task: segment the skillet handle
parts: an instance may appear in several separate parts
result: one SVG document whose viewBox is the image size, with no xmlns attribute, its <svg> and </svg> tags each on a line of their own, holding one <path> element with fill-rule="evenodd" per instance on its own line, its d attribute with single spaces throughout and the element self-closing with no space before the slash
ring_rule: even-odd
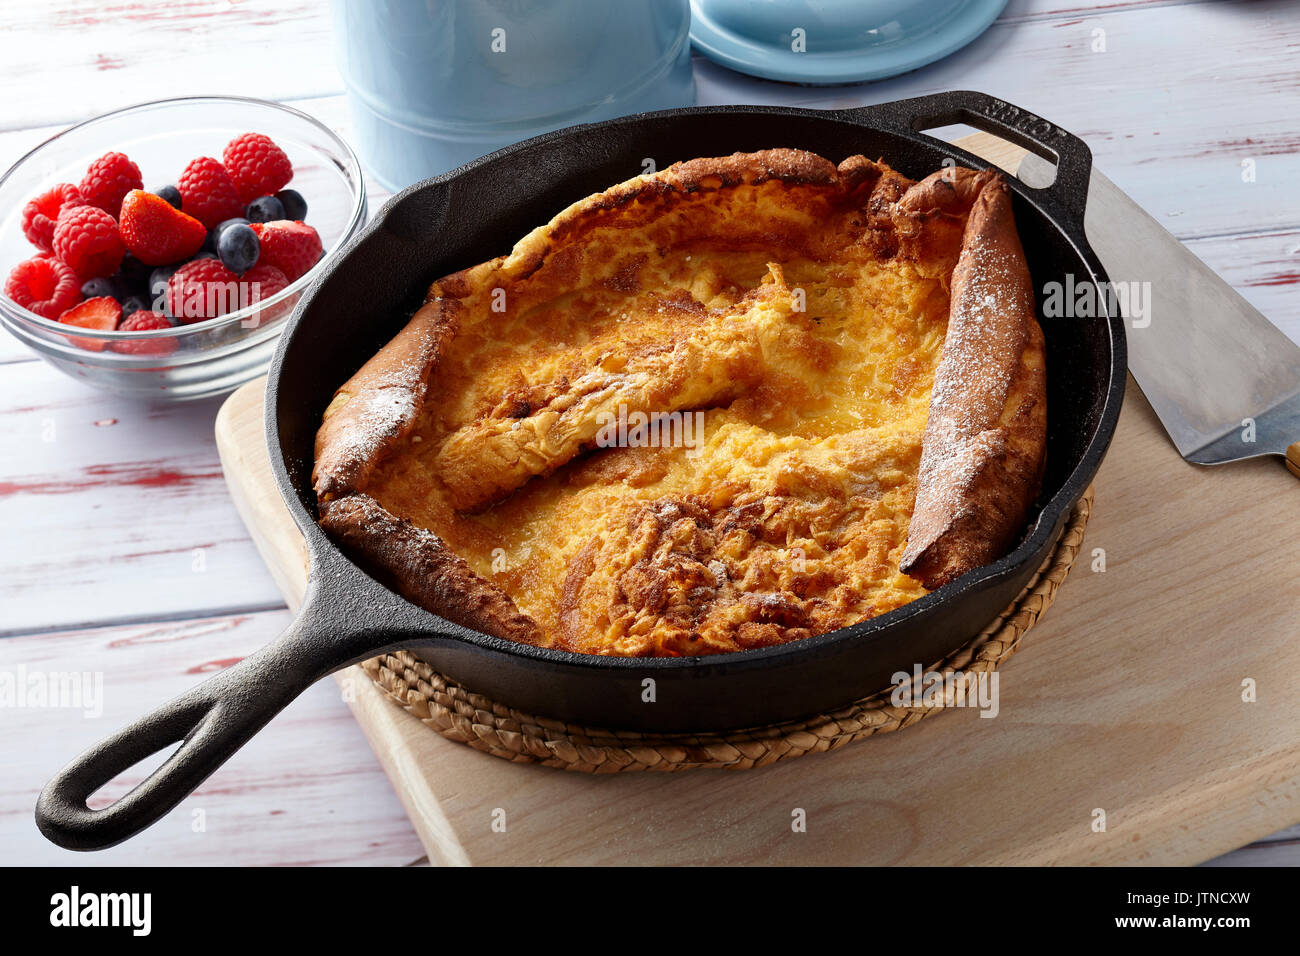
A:
<svg viewBox="0 0 1300 956">
<path fill-rule="evenodd" d="M 262 649 L 124 728 L 81 755 L 46 784 L 36 806 L 36 825 L 49 840 L 72 851 L 108 848 L 140 832 L 174 808 L 307 687 L 330 672 L 387 650 L 409 645 L 416 627 L 402 625 L 412 609 L 396 605 L 385 607 L 382 601 L 371 605 L 362 622 L 349 627 L 347 609 L 321 599 L 313 585 L 296 617 L 281 635 Z M 145 758 L 179 742 L 181 747 L 136 787 L 105 809 L 91 810 L 87 799 L 104 785 Z"/>
<path fill-rule="evenodd" d="M 1089 189 L 1092 164 L 1091 150 L 1082 139 L 1028 111 L 982 92 L 957 90 L 842 111 L 846 118 L 853 120 L 870 117 L 873 122 L 885 122 L 905 133 L 915 134 L 936 127 L 964 123 L 979 130 L 1000 136 L 1057 165 L 1055 182 L 1039 190 L 1065 211 L 1081 228 Z"/>
</svg>

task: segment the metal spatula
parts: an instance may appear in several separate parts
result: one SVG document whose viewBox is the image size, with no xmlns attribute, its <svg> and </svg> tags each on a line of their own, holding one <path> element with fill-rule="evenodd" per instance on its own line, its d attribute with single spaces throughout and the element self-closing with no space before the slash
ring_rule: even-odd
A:
<svg viewBox="0 0 1300 956">
<path fill-rule="evenodd" d="M 1140 290 L 1141 315 L 1129 308 L 1129 368 L 1183 458 L 1196 464 L 1213 465 L 1265 455 L 1284 455 L 1288 468 L 1300 478 L 1300 346 L 1288 338 L 1113 183 L 1093 169 L 1084 225 L 1090 242 L 1115 285 Z M 1023 159 L 1019 175 L 1029 181 L 1039 181 L 1047 164 L 1031 153 Z"/>
</svg>

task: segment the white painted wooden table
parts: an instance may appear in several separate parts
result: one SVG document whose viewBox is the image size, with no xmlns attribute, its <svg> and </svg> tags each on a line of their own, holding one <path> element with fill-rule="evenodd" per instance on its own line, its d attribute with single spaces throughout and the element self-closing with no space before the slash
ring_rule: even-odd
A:
<svg viewBox="0 0 1300 956">
<path fill-rule="evenodd" d="M 46 844 L 32 825 L 32 808 L 42 782 L 84 746 L 272 638 L 289 617 L 226 495 L 211 432 L 218 401 L 179 406 L 135 404 L 95 392 L 54 372 L 4 332 L 0 337 L 0 671 L 75 669 L 105 674 L 102 716 L 69 709 L 0 708 L 0 859 L 7 863 L 174 863 L 178 864 L 413 863 L 424 851 L 333 682 L 313 687 L 175 812 L 134 841 L 98 855 L 78 856 Z M 1298 342 L 1300 325 L 1300 5 L 1288 0 L 1201 2 L 1193 0 L 1012 0 L 1000 20 L 972 46 L 921 71 L 870 85 L 819 89 L 756 81 L 696 59 L 700 104 L 757 102 L 840 108 L 952 88 L 982 89 L 1054 120 L 1090 142 L 1098 166 Z M 347 132 L 340 79 L 331 58 L 328 9 L 305 0 L 162 0 L 106 5 L 94 0 L 0 0 L 0 169 L 61 127 L 104 111 L 157 96 L 219 92 L 284 100 Z M 1213 862 L 1300 864 L 1300 826 Z M 1242 182 L 1242 161 L 1255 160 L 1255 182 Z"/>
</svg>

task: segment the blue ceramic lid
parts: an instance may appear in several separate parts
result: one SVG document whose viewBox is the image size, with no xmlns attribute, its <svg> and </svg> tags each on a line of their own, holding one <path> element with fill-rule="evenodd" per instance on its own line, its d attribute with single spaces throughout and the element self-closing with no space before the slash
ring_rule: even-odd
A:
<svg viewBox="0 0 1300 956">
<path fill-rule="evenodd" d="M 980 35 L 1002 11 L 1008 0 L 691 0 L 691 40 L 696 51 L 731 69 L 769 79 L 811 84 L 847 83 L 884 78 L 915 69 L 953 53 Z"/>
</svg>

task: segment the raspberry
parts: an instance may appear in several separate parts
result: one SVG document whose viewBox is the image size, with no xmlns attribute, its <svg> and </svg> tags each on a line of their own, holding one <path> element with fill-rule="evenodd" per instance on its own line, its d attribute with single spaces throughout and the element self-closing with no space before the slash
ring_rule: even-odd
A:
<svg viewBox="0 0 1300 956">
<path fill-rule="evenodd" d="M 248 303 L 254 305 L 267 300 L 280 292 L 291 283 L 279 268 L 260 263 L 243 273 L 240 280 L 244 285 Z M 246 327 L 255 328 L 280 318 L 292 310 L 294 302 L 290 300 L 255 310 L 242 324 Z"/>
<path fill-rule="evenodd" d="M 117 218 L 123 198 L 130 190 L 143 188 L 140 168 L 124 154 L 117 152 L 110 152 L 91 163 L 80 185 L 80 191 L 86 203 L 101 209 Z"/>
<path fill-rule="evenodd" d="M 59 213 L 64 207 L 84 205 L 84 199 L 76 186 L 67 183 L 58 185 L 27 203 L 22 212 L 22 231 L 31 243 L 40 249 L 47 252 L 51 250 L 54 230 Z"/>
<path fill-rule="evenodd" d="M 224 220 L 241 216 L 244 210 L 244 204 L 235 185 L 224 167 L 217 160 L 207 157 L 201 157 L 189 162 L 178 181 L 178 187 L 182 197 L 182 207 L 187 214 L 199 220 L 206 228 L 211 229 Z"/>
<path fill-rule="evenodd" d="M 266 300 L 277 294 L 289 285 L 290 281 L 281 270 L 274 266 L 264 263 L 259 263 L 244 273 L 239 281 L 250 284 L 249 302 L 257 302 Z M 256 292 L 254 296 L 254 286 Z"/>
<path fill-rule="evenodd" d="M 151 337 L 147 338 L 115 342 L 111 346 L 112 350 L 123 354 L 142 355 L 168 355 L 176 351 L 178 344 L 177 338 L 167 336 Z M 118 327 L 118 331 L 127 332 L 136 332 L 168 329 L 172 327 L 166 317 L 154 311 L 140 310 L 125 318 Z"/>
<path fill-rule="evenodd" d="M 163 265 L 187 259 L 197 252 L 206 238 L 206 229 L 198 220 L 176 209 L 160 196 L 134 189 L 123 200 L 121 209 L 120 232 L 127 249 L 138 259 L 147 265 Z"/>
<path fill-rule="evenodd" d="M 286 153 L 268 137 L 259 133 L 246 133 L 231 141 L 225 148 L 222 155 L 223 163 L 245 203 L 262 196 L 272 195 L 281 189 L 292 179 L 293 169 Z"/>
<path fill-rule="evenodd" d="M 171 315 L 183 324 L 190 324 L 225 314 L 239 307 L 240 301 L 237 277 L 216 259 L 197 259 L 182 266 L 171 276 L 167 286 L 167 307 Z"/>
<path fill-rule="evenodd" d="M 74 271 L 67 265 L 51 257 L 42 256 L 19 263 L 11 272 L 4 285 L 4 294 L 20 306 L 47 319 L 55 319 L 81 300 L 80 283 Z"/>
<path fill-rule="evenodd" d="M 291 283 L 311 269 L 323 254 L 323 248 L 319 235 L 314 228 L 303 223 L 281 220 L 265 223 L 254 223 L 250 226 L 258 236 L 260 243 L 259 263 L 274 266 L 284 273 Z"/>
<path fill-rule="evenodd" d="M 54 226 L 54 254 L 68 264 L 83 281 L 101 276 L 111 276 L 122 263 L 122 256 L 126 255 L 126 246 L 122 245 L 122 236 L 117 230 L 117 221 L 97 206 L 68 206 L 59 215 L 59 220 Z"/>
<path fill-rule="evenodd" d="M 60 314 L 57 320 L 61 323 L 87 329 L 103 331 L 111 331 L 115 329 L 121 315 L 121 305 L 112 297 L 98 297 L 87 300 Z M 70 337 L 70 341 L 83 348 L 92 351 L 103 351 L 108 344 L 105 340 Z"/>
</svg>

